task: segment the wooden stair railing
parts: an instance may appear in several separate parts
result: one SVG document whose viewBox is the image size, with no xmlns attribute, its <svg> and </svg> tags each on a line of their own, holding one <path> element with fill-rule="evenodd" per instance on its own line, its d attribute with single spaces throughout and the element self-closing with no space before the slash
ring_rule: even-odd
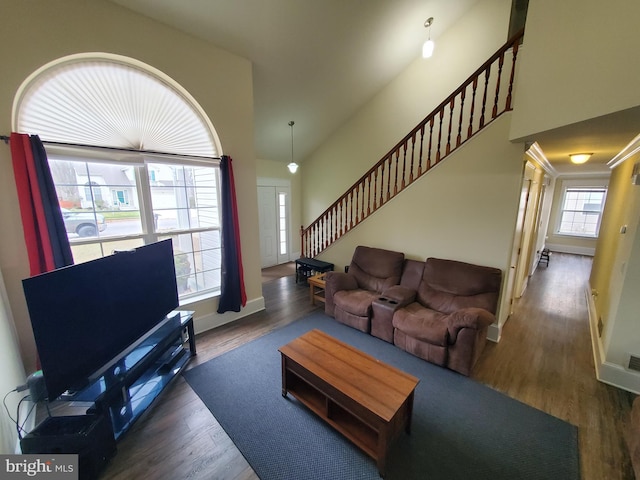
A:
<svg viewBox="0 0 640 480">
<path fill-rule="evenodd" d="M 301 256 L 314 257 L 356 226 L 431 169 L 504 112 L 512 110 L 512 94 L 518 48 L 524 33 L 524 29 L 516 34 L 478 69 L 458 88 L 316 219 L 307 228 L 301 227 Z M 503 75 L 503 66 L 511 51 L 510 75 Z"/>
</svg>

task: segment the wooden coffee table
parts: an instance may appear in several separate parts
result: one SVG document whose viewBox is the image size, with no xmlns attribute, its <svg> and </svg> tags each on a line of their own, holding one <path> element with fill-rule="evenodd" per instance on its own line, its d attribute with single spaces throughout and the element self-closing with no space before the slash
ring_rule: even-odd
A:
<svg viewBox="0 0 640 480">
<path fill-rule="evenodd" d="M 286 397 L 288 392 L 337 430 L 375 460 L 380 476 L 384 476 L 387 453 L 391 444 L 403 429 L 410 434 L 414 392 L 419 380 L 360 351 L 318 330 L 312 330 L 279 349 L 282 360 L 282 395 Z"/>
</svg>

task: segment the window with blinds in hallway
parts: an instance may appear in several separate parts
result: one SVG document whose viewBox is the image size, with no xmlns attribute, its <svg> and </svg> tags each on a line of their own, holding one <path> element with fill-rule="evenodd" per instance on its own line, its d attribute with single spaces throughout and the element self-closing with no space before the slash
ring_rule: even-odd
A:
<svg viewBox="0 0 640 480">
<path fill-rule="evenodd" d="M 605 201 L 607 189 L 602 187 L 568 187 L 564 189 L 558 230 L 558 234 L 588 237 L 597 237 L 599 231 L 602 213 Z"/>
</svg>

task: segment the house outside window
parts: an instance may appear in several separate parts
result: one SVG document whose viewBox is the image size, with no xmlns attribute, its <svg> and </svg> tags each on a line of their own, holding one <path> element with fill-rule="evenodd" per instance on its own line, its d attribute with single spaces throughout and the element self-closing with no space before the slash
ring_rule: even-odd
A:
<svg viewBox="0 0 640 480">
<path fill-rule="evenodd" d="M 130 205 L 130 201 L 129 200 L 130 196 L 128 190 L 120 189 L 113 189 L 112 192 L 112 198 L 113 206 L 126 207 Z"/>
<path fill-rule="evenodd" d="M 208 291 L 219 291 L 221 253 L 219 195 L 219 166 L 172 163 L 153 164 L 148 161 L 126 166 L 118 162 L 110 163 L 103 159 L 99 162 L 50 153 L 49 161 L 60 205 L 65 209 L 64 220 L 75 263 L 87 261 L 111 254 L 115 250 L 128 249 L 172 237 L 179 295 L 185 297 Z M 99 202 L 93 189 L 109 188 L 113 193 L 114 203 Z M 105 183 L 82 180 L 85 175 L 91 177 L 92 172 L 98 172 Z M 158 181 L 151 183 L 151 171 L 160 172 Z M 85 149 L 84 156 L 91 157 L 91 149 Z M 91 193 L 87 195 L 87 183 L 91 184 Z"/>
<path fill-rule="evenodd" d="M 566 182 L 563 186 L 563 190 L 560 214 L 557 229 L 557 234 L 564 235 L 597 238 L 601 222 L 601 218 L 605 203 L 607 190 L 607 186 L 592 186 L 576 183 L 578 182 Z"/>
</svg>

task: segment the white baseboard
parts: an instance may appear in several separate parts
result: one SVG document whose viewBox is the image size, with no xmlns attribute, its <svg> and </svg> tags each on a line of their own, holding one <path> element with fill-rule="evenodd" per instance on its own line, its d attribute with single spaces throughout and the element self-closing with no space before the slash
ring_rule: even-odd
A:
<svg viewBox="0 0 640 480">
<path fill-rule="evenodd" d="M 567 245 L 559 244 L 554 244 L 548 243 L 544 246 L 552 252 L 566 253 L 580 255 L 590 256 L 594 256 L 595 252 L 595 248 L 591 247 L 584 247 Z M 550 259 L 553 260 L 553 258 Z"/>
<path fill-rule="evenodd" d="M 501 327 L 496 323 L 489 325 L 487 335 L 487 339 L 496 343 L 500 342 L 501 336 Z"/>
<path fill-rule="evenodd" d="M 265 309 L 265 303 L 263 296 L 248 301 L 246 306 L 239 312 L 226 312 L 223 314 L 212 313 L 207 315 L 194 317 L 194 330 L 196 334 L 212 329 L 231 322 Z"/>
<path fill-rule="evenodd" d="M 628 370 L 621 365 L 607 362 L 602 343 L 598 334 L 597 319 L 598 317 L 590 286 L 585 289 L 585 294 L 587 301 L 589 318 L 589 322 L 596 375 L 596 378 L 603 383 L 631 392 L 635 394 L 640 394 L 640 373 Z"/>
<path fill-rule="evenodd" d="M 598 376 L 598 380 L 609 385 L 628 391 L 637 395 L 640 395 L 640 373 L 630 371 L 619 365 L 610 363 L 605 361 L 596 370 Z"/>
</svg>

